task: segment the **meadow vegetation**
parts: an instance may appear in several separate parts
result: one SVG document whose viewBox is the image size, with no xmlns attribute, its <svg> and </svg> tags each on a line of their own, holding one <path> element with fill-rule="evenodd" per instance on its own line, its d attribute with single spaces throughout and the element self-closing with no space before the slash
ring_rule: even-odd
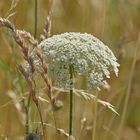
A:
<svg viewBox="0 0 140 140">
<path fill-rule="evenodd" d="M 140 0 L 53 0 L 0 0 L 0 85 L 0 140 L 31 140 L 33 136 L 35 140 L 68 140 L 86 140 L 140 140 L 140 92 L 140 34 Z M 55 79 L 51 79 L 48 75 L 47 66 L 40 50 L 36 50 L 36 53 L 39 58 L 40 66 L 44 73 L 37 77 L 30 77 L 27 72 L 24 66 L 29 65 L 31 74 L 33 74 L 35 69 L 30 52 L 44 39 L 56 34 L 64 33 L 67 32 L 85 32 L 93 35 L 98 38 L 108 46 L 113 52 L 117 58 L 120 65 L 118 77 L 117 77 L 112 73 L 110 79 L 107 79 L 108 84 L 104 85 L 98 93 L 93 89 L 87 90 L 86 76 L 76 76 L 75 81 L 75 85 L 73 107 L 73 136 L 68 137 L 71 133 L 69 129 L 69 91 L 62 88 L 54 87 L 55 83 Z"/>
</svg>

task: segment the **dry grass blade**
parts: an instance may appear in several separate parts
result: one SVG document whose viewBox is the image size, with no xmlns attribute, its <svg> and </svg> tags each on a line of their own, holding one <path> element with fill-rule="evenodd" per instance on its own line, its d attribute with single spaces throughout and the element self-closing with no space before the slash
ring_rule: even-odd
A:
<svg viewBox="0 0 140 140">
<path fill-rule="evenodd" d="M 12 0 L 11 6 L 6 15 L 7 15 L 7 19 L 8 19 L 15 14 L 15 11 L 13 15 L 13 13 L 11 14 L 12 11 L 15 7 L 16 9 L 17 3 L 18 5 L 19 0 Z"/>
<path fill-rule="evenodd" d="M 68 138 L 69 136 L 70 135 L 66 132 L 65 131 L 65 130 L 58 128 L 57 128 L 51 124 L 45 123 L 44 124 L 44 125 L 51 128 L 56 129 L 59 134 L 62 134 Z M 36 123 L 41 123 L 39 122 L 33 122 Z"/>
<path fill-rule="evenodd" d="M 75 92 L 74 90 L 75 94 L 85 99 L 86 100 L 92 100 L 96 101 L 96 96 L 95 96 L 92 94 L 86 92 L 82 90 L 75 90 Z M 108 102 L 100 100 L 101 99 L 97 99 L 97 102 L 106 107 L 116 114 L 119 115 L 117 111 L 115 110 L 113 105 Z"/>
<path fill-rule="evenodd" d="M 20 115 L 20 120 L 24 126 L 25 119 L 25 115 L 22 108 L 22 104 L 23 98 L 20 102 L 19 97 L 18 98 L 16 93 L 12 91 L 8 91 L 7 94 L 13 101 L 13 104 L 17 110 L 19 115 Z"/>
<path fill-rule="evenodd" d="M 69 135 L 66 131 L 65 133 L 65 130 L 58 128 L 55 127 L 50 124 L 47 124 L 45 123 L 46 126 L 56 129 L 59 133 L 65 135 L 63 136 L 69 137 Z"/>
<path fill-rule="evenodd" d="M 20 0 L 12 0 L 11 6 L 9 10 L 10 11 L 16 7 L 19 1 Z"/>
<path fill-rule="evenodd" d="M 15 15 L 16 13 L 17 12 L 12 12 L 14 13 L 9 14 L 6 19 L 8 19 Z"/>
<path fill-rule="evenodd" d="M 38 96 L 38 99 L 43 102 L 49 103 L 49 101 L 40 96 Z"/>
<path fill-rule="evenodd" d="M 81 90 L 75 89 L 74 92 L 77 96 L 81 97 L 85 100 L 91 100 L 96 101 L 96 96 L 94 96 L 94 95 L 83 90 Z M 113 105 L 108 102 L 98 99 L 97 98 L 97 102 L 106 107 L 116 114 L 119 115 L 119 113 L 115 110 Z M 69 93 L 69 90 L 65 90 L 60 88 L 53 87 L 53 89 L 60 92 L 60 93 L 63 92 Z"/>
<path fill-rule="evenodd" d="M 11 100 L 7 102 L 6 103 L 1 105 L 0 108 L 0 109 L 8 106 L 11 105 L 15 104 L 16 103 L 12 100 Z M 24 98 L 25 97 L 17 99 L 19 101 L 17 102 L 22 102 Z M 9 96 L 9 95 L 8 94 L 8 96 Z"/>
</svg>

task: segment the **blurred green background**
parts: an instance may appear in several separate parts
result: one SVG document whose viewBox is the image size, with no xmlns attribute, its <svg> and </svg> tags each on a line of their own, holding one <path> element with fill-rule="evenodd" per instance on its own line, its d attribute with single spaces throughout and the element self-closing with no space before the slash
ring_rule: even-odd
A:
<svg viewBox="0 0 140 140">
<path fill-rule="evenodd" d="M 97 127 L 96 136 L 96 140 L 138 140 L 140 139 L 140 52 L 135 53 L 136 48 L 140 48 L 140 0 L 52 0 L 38 0 L 38 19 L 37 38 L 40 39 L 40 35 L 43 31 L 43 30 L 50 8 L 52 12 L 52 30 L 51 35 L 70 31 L 77 32 L 87 32 L 92 34 L 97 37 L 110 47 L 116 55 L 121 66 L 120 67 L 119 76 L 117 79 L 113 74 L 111 79 L 108 80 L 109 84 L 108 87 L 104 87 L 98 97 L 103 100 L 108 101 L 113 104 L 120 115 L 118 116 L 106 108 L 100 105 L 98 107 Z M 17 68 L 17 64 L 23 63 L 23 59 L 20 50 L 14 41 L 10 32 L 6 29 L 1 27 L 0 30 L 0 140 L 11 140 L 22 139 L 25 131 L 24 122 L 25 117 L 23 111 L 22 105 L 21 104 L 23 95 L 28 91 L 26 84 L 23 79 Z M 0 0 L 0 17 L 8 18 L 6 17 L 11 14 L 9 18 L 15 25 L 19 29 L 24 29 L 34 35 L 34 10 L 35 0 Z M 92 126 L 94 115 L 94 102 L 90 101 L 86 101 L 79 97 L 75 96 L 74 107 L 74 135 L 77 139 L 86 140 L 92 140 Z M 66 93 L 62 93 L 60 97 L 64 105 L 59 111 L 55 112 L 55 115 L 58 127 L 64 129 L 67 133 L 68 129 L 68 98 Z M 45 114 L 44 117 L 47 123 L 53 123 L 52 115 L 49 107 L 47 103 L 42 103 L 42 110 Z M 30 112 L 31 116 L 32 131 L 38 131 L 38 125 L 32 121 L 37 121 L 37 113 L 33 104 L 33 108 Z M 67 139 L 62 135 L 56 137 L 54 128 L 47 127 L 48 134 L 50 140 L 63 140 Z M 119 136 L 120 127 L 124 110 L 124 106 L 127 95 L 129 93 L 128 104 L 126 107 L 126 112 L 124 126 L 122 130 L 122 138 L 120 139 Z M 76 83 L 77 88 L 85 89 L 84 77 Z M 84 124 L 80 123 L 84 118 L 85 120 Z M 80 131 L 82 125 L 84 125 L 84 129 Z M 45 99 L 46 97 L 42 92 L 41 94 Z"/>
</svg>

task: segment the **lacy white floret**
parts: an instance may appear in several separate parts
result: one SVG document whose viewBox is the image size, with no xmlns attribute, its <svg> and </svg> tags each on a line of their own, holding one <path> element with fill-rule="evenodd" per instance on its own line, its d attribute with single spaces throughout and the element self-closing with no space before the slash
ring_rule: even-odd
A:
<svg viewBox="0 0 140 140">
<path fill-rule="evenodd" d="M 116 58 L 111 50 L 104 44 L 98 39 L 92 35 L 85 33 L 81 33 L 67 32 L 69 33 L 58 34 L 60 35 L 55 35 L 41 42 L 38 47 L 42 50 L 43 55 L 46 61 L 48 66 L 48 70 L 51 77 L 55 78 L 55 81 L 59 87 L 61 87 L 66 86 L 69 82 L 69 67 L 72 66 L 75 74 L 80 75 L 86 75 L 88 79 L 88 85 L 92 88 L 98 88 L 106 83 L 105 77 L 110 78 L 110 72 L 114 71 L 117 77 L 118 73 L 118 69 L 119 65 Z M 39 64 L 39 59 L 35 54 L 33 51 L 32 55 L 37 67 L 37 71 L 41 73 L 40 62 Z"/>
</svg>

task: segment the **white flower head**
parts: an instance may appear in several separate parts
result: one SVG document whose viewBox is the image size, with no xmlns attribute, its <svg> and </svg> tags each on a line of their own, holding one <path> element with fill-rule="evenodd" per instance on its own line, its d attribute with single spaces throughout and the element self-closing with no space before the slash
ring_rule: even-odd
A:
<svg viewBox="0 0 140 140">
<path fill-rule="evenodd" d="M 92 88 L 98 88 L 106 83 L 105 78 L 110 78 L 110 74 L 113 70 L 115 73 L 117 77 L 118 73 L 118 69 L 119 65 L 116 58 L 111 50 L 97 38 L 89 34 L 85 33 L 81 33 L 67 32 L 69 33 L 58 34 L 60 35 L 55 35 L 41 42 L 38 47 L 42 50 L 43 56 L 48 65 L 48 72 L 49 70 L 50 77 L 54 77 L 56 82 L 59 87 L 62 87 L 68 84 L 69 84 L 69 75 L 70 77 L 69 70 L 69 66 L 73 67 L 74 73 L 78 75 L 87 75 L 88 81 L 88 85 Z M 39 73 L 41 69 L 39 64 L 39 58 L 36 56 L 34 52 L 32 54 L 33 59 L 34 59 L 37 66 Z"/>
</svg>

